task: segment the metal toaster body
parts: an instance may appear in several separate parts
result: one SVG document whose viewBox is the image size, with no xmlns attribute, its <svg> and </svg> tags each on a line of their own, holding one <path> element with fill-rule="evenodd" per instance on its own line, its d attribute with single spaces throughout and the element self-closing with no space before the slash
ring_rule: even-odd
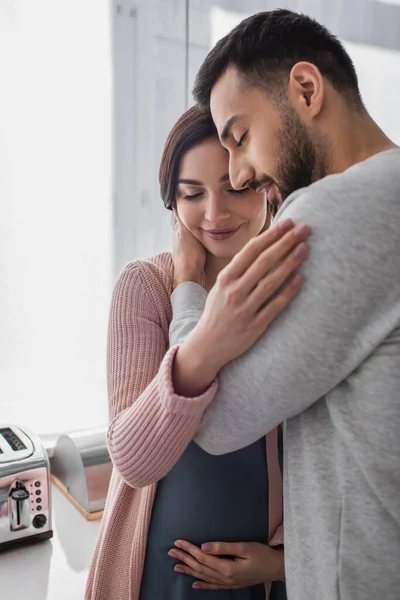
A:
<svg viewBox="0 0 400 600">
<path fill-rule="evenodd" d="M 0 425 L 0 551 L 23 544 L 39 540 L 47 539 L 53 537 L 52 524 L 50 470 L 50 466 L 47 454 L 38 437 L 26 430 L 12 425 Z"/>
</svg>

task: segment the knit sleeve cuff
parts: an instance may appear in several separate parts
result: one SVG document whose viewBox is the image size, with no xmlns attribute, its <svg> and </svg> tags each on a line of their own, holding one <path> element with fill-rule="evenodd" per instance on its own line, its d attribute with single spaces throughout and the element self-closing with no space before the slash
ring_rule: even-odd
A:
<svg viewBox="0 0 400 600">
<path fill-rule="evenodd" d="M 218 389 L 218 380 L 215 380 L 205 392 L 199 396 L 189 398 L 176 394 L 173 387 L 172 376 L 172 371 L 174 359 L 179 346 L 173 346 L 166 354 L 161 364 L 159 372 L 159 392 L 162 403 L 167 411 L 182 416 L 195 416 L 204 412 L 213 399 Z"/>
<path fill-rule="evenodd" d="M 197 312 L 203 313 L 205 303 L 208 295 L 205 289 L 200 285 L 193 282 L 183 282 L 176 287 L 171 296 L 171 301 L 173 310 L 174 318 L 179 317 L 183 314 Z"/>
</svg>

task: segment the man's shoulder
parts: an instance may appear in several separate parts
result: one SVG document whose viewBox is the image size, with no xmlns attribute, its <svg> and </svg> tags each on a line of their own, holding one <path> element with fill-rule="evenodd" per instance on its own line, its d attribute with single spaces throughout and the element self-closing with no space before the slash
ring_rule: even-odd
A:
<svg viewBox="0 0 400 600">
<path fill-rule="evenodd" d="M 366 191 L 365 186 L 367 185 L 371 188 L 398 194 L 400 193 L 400 147 L 382 152 L 372 156 L 367 159 L 352 166 L 341 173 L 328 176 L 310 186 L 309 191 L 312 194 L 318 194 L 322 192 L 333 195 L 339 194 L 341 195 L 347 191 L 351 193 L 359 193 L 364 197 Z"/>
<path fill-rule="evenodd" d="M 329 221 L 340 217 L 344 220 L 351 217 L 385 222 L 390 217 L 400 222 L 400 149 L 393 149 L 373 156 L 364 161 L 356 164 L 340 174 L 329 175 L 307 187 L 296 191 L 284 202 L 276 218 L 294 216 L 299 212 L 300 216 L 306 215 L 312 218 L 315 214 L 317 218 Z"/>
</svg>

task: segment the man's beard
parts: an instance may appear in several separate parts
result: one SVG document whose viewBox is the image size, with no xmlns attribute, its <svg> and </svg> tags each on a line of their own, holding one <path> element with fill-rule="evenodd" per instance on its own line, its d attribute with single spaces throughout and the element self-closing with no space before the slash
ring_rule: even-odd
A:
<svg viewBox="0 0 400 600">
<path fill-rule="evenodd" d="M 328 151 L 329 145 L 326 139 L 322 138 L 316 142 L 312 141 L 306 128 L 301 122 L 297 114 L 293 108 L 288 106 L 282 110 L 282 125 L 278 142 L 277 153 L 279 158 L 276 173 L 280 196 L 283 202 L 290 194 L 299 189 L 310 185 L 328 174 Z"/>
</svg>

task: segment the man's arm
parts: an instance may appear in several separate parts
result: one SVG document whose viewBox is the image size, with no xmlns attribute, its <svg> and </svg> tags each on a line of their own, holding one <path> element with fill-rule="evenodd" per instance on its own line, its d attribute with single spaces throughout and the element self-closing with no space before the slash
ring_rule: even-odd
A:
<svg viewBox="0 0 400 600">
<path fill-rule="evenodd" d="M 219 374 L 219 390 L 204 417 L 195 439 L 202 448 L 213 454 L 221 454 L 244 447 L 264 435 L 279 423 L 300 414 L 347 377 L 400 322 L 399 258 L 400 254 L 400 219 L 397 196 L 376 198 L 370 191 L 363 196 L 358 189 L 327 195 L 324 183 L 320 182 L 307 191 L 299 191 L 285 204 L 278 217 L 308 223 L 312 230 L 310 256 L 301 269 L 306 278 L 302 292 L 248 352 L 223 367 Z M 184 316 L 183 305 L 190 306 L 195 297 L 200 300 L 198 286 L 182 284 L 174 292 L 174 320 L 171 327 L 172 342 L 176 341 L 175 332 L 186 331 L 196 322 L 192 311 L 190 322 Z M 196 326 L 187 339 L 188 344 L 196 331 Z M 197 322 L 203 313 L 197 306 Z M 201 338 L 196 334 L 200 351 Z"/>
</svg>

